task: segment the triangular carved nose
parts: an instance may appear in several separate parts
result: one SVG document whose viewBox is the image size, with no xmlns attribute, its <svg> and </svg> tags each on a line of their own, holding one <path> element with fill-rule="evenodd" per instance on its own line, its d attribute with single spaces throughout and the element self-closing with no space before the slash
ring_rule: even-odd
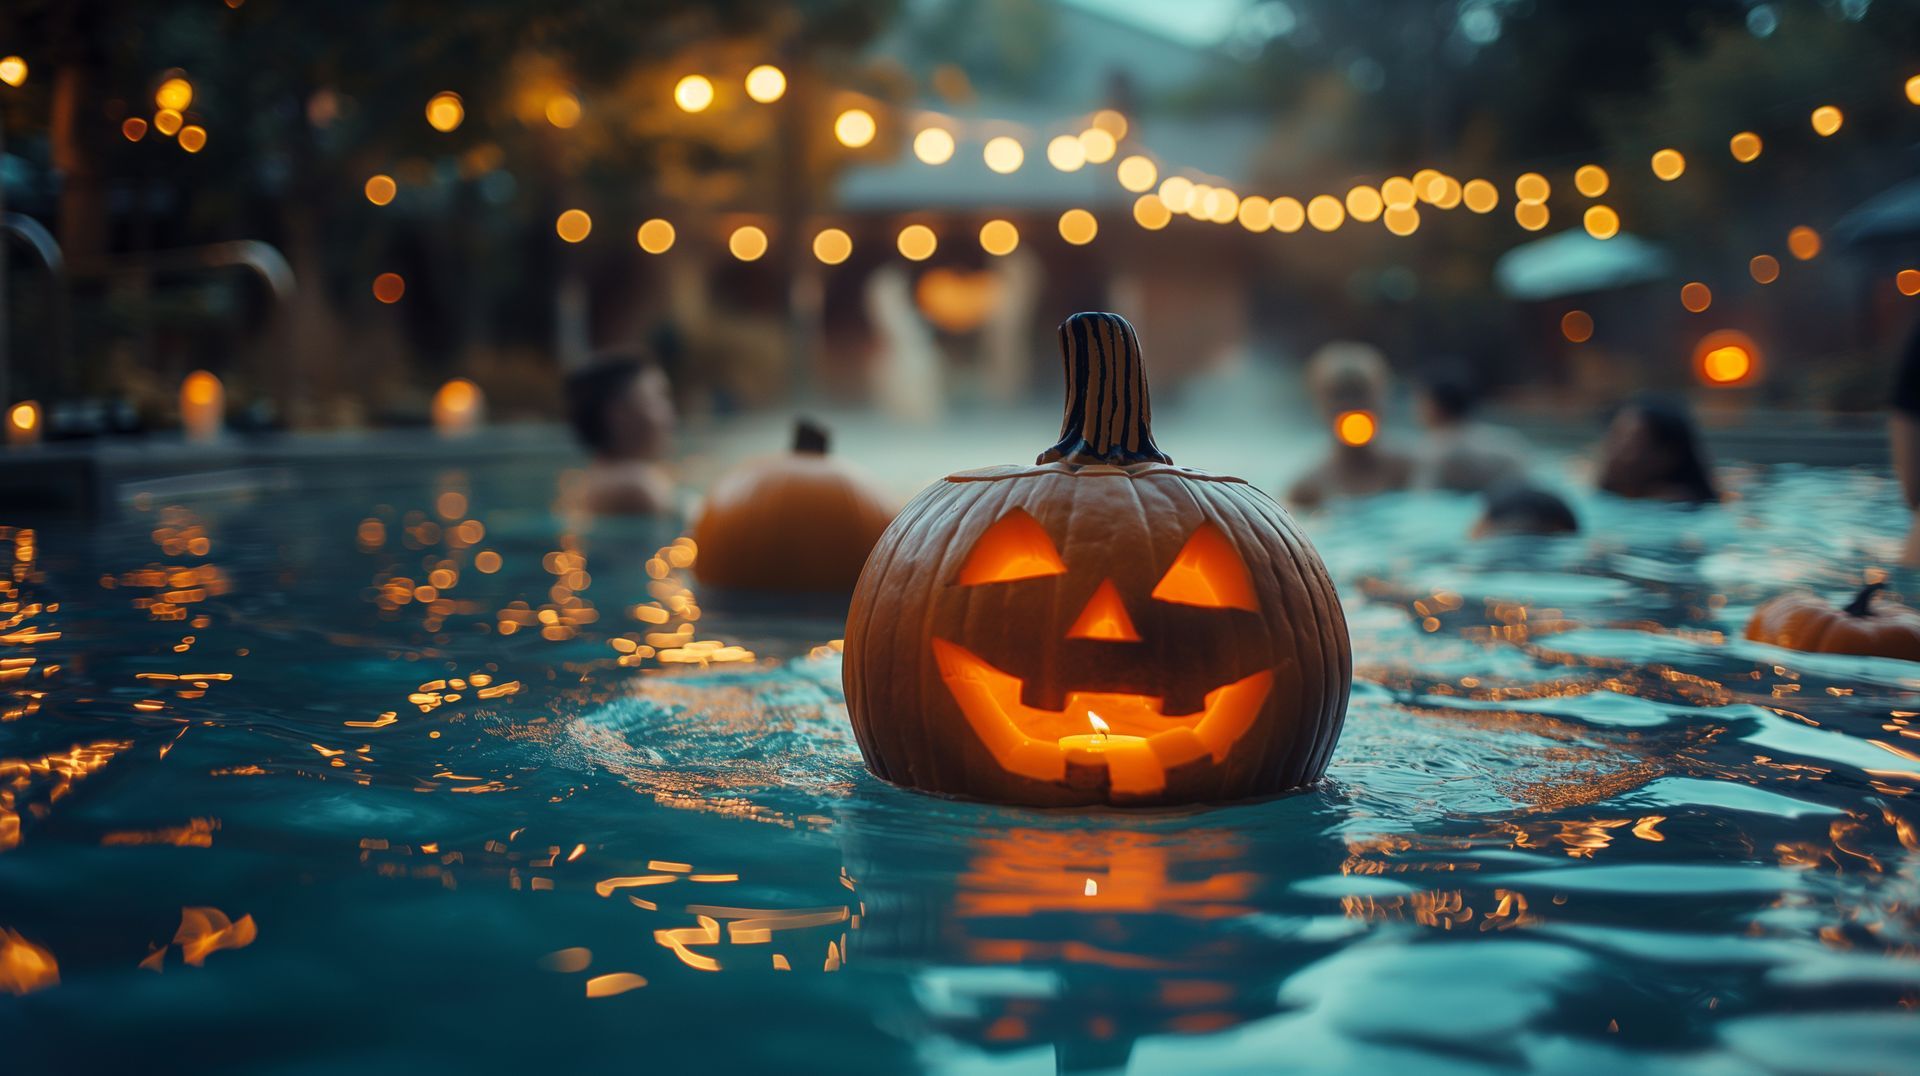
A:
<svg viewBox="0 0 1920 1076">
<path fill-rule="evenodd" d="M 1140 639 L 1112 580 L 1108 578 L 1096 590 L 1068 632 L 1066 638 L 1136 642 Z"/>
</svg>

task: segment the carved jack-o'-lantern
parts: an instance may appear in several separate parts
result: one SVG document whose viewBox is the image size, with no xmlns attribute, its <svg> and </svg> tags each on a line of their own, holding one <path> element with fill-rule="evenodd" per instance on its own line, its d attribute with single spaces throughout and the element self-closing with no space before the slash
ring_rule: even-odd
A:
<svg viewBox="0 0 1920 1076">
<path fill-rule="evenodd" d="M 1079 314 L 1061 326 L 1069 395 L 1062 438 L 1031 467 L 1000 467 L 954 474 L 921 493 L 883 534 L 861 576 L 848 622 L 844 676 L 849 712 L 869 768 L 886 780 L 934 792 L 1034 805 L 1175 803 L 1246 798 L 1298 787 L 1321 776 L 1343 721 L 1351 678 L 1351 652 L 1342 609 L 1319 557 L 1282 508 L 1242 480 L 1174 466 L 1152 441 L 1146 383 L 1134 330 L 1115 314 Z"/>
</svg>

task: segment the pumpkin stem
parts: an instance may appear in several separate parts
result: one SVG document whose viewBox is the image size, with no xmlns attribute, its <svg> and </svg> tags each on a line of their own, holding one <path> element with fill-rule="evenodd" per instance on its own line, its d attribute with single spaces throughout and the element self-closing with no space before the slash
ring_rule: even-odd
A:
<svg viewBox="0 0 1920 1076">
<path fill-rule="evenodd" d="M 1869 617 L 1873 615 L 1870 604 L 1874 596 L 1885 587 L 1885 582 L 1875 582 L 1866 584 L 1843 610 L 1846 614 L 1856 617 Z"/>
<path fill-rule="evenodd" d="M 1037 458 L 1040 464 L 1060 461 L 1122 465 L 1152 462 L 1171 463 L 1171 458 L 1158 449 L 1151 436 L 1148 388 L 1138 338 L 1132 326 L 1118 314 L 1089 312 L 1072 315 L 1059 326 L 1066 383 L 1066 402 L 1060 441 Z"/>
<path fill-rule="evenodd" d="M 793 452 L 797 454 L 826 455 L 829 449 L 830 433 L 826 427 L 808 418 L 803 417 L 796 420 L 794 429 Z"/>
</svg>

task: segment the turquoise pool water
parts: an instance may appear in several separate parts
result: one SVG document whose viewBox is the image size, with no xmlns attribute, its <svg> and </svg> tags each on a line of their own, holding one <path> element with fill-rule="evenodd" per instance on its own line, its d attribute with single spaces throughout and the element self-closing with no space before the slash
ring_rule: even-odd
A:
<svg viewBox="0 0 1920 1076">
<path fill-rule="evenodd" d="M 669 524 L 572 525 L 549 512 L 550 475 L 489 464 L 465 470 L 404 469 L 247 498 L 143 500 L 103 525 L 0 520 L 13 580 L 0 637 L 0 1032 L 9 1071 L 765 1071 L 1439 1071 L 1876 1072 L 1908 1067 L 1920 1049 L 1920 808 L 1920 666 L 1779 652 L 1738 639 L 1752 605 L 1789 584 L 1849 591 L 1864 565 L 1891 563 L 1904 517 L 1891 481 L 1879 472 L 1783 469 L 1736 473 L 1740 499 L 1707 511 L 1585 500 L 1579 539 L 1465 543 L 1472 504 L 1429 495 L 1387 498 L 1308 519 L 1347 604 L 1359 670 L 1347 728 L 1324 787 L 1271 802 L 1200 811 L 1053 814 L 944 802 L 885 786 L 864 773 L 840 703 L 836 613 L 702 597 Z"/>
</svg>

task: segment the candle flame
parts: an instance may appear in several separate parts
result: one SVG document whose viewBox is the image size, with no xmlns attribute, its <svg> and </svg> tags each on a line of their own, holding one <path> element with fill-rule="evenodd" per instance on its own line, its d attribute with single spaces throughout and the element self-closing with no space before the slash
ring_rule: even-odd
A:
<svg viewBox="0 0 1920 1076">
<path fill-rule="evenodd" d="M 1088 718 L 1091 726 L 1096 734 L 1103 740 L 1109 738 L 1110 730 L 1109 724 L 1095 712 L 1088 710 Z"/>
<path fill-rule="evenodd" d="M 1084 882 L 1083 895 L 1089 897 L 1098 895 L 1098 883 L 1093 877 L 1087 877 Z"/>
</svg>

